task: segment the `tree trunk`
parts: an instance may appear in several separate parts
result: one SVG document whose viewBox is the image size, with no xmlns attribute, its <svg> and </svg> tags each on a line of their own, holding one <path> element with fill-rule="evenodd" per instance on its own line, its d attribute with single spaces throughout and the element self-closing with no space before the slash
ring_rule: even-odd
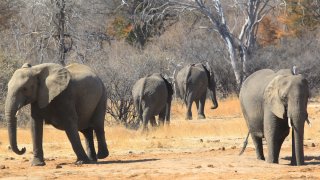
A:
<svg viewBox="0 0 320 180">
<path fill-rule="evenodd" d="M 65 66 L 65 0 L 57 0 L 56 3 L 56 4 L 59 9 L 59 13 L 57 14 L 58 20 L 58 27 L 59 45 L 59 53 L 58 51 L 59 57 L 59 61 L 61 65 Z"/>
</svg>

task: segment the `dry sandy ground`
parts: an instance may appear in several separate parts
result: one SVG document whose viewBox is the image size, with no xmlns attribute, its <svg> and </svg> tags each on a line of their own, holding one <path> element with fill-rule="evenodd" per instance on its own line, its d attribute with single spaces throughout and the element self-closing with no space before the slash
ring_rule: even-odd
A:
<svg viewBox="0 0 320 180">
<path fill-rule="evenodd" d="M 18 129 L 18 141 L 19 147 L 27 147 L 26 155 L 19 156 L 8 150 L 8 139 L 6 129 L 0 129 L 0 178 L 9 179 L 114 179 L 320 179 L 320 125 L 319 121 L 320 106 L 312 102 L 309 107 L 309 116 L 314 126 L 305 128 L 305 147 L 306 165 L 298 167 L 289 165 L 291 156 L 291 136 L 286 139 L 280 154 L 280 164 L 269 164 L 263 161 L 256 160 L 251 139 L 243 156 L 238 156 L 247 130 L 236 99 L 221 102 L 219 109 L 214 111 L 207 110 L 207 120 L 197 120 L 196 115 L 192 121 L 183 121 L 184 108 L 177 104 L 173 109 L 173 114 L 171 126 L 155 130 L 146 135 L 138 131 L 128 130 L 118 126 L 105 128 L 110 154 L 108 158 L 99 161 L 95 164 L 74 165 L 75 156 L 64 132 L 56 130 L 50 126 L 46 126 L 44 132 L 44 151 L 47 165 L 43 167 L 30 167 L 30 161 L 32 157 L 32 147 L 29 129 Z"/>
</svg>

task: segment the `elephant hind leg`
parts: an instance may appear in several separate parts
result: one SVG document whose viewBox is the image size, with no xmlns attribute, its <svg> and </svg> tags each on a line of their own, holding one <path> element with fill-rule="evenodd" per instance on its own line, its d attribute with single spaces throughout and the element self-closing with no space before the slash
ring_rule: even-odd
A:
<svg viewBox="0 0 320 180">
<path fill-rule="evenodd" d="M 256 151 L 256 153 L 257 159 L 261 160 L 265 160 L 264 153 L 263 154 L 263 149 L 262 138 L 254 135 L 251 135 Z"/>
<path fill-rule="evenodd" d="M 163 127 L 164 125 L 164 123 L 166 119 L 166 107 L 164 107 L 159 114 L 159 121 L 158 121 L 160 126 Z"/>
<path fill-rule="evenodd" d="M 192 113 L 191 108 L 192 110 L 192 105 L 193 101 L 192 96 L 190 93 L 187 98 L 187 107 L 186 120 L 192 120 Z"/>
<path fill-rule="evenodd" d="M 143 122 L 143 133 L 146 133 L 148 130 L 148 124 L 149 120 L 153 121 L 152 117 L 153 119 L 154 117 L 151 112 L 151 108 L 149 107 L 145 107 L 147 108 L 144 108 L 142 116 Z M 153 124 L 153 122 L 150 123 Z M 155 123 L 155 118 L 154 121 Z"/>
<path fill-rule="evenodd" d="M 150 118 L 150 122 L 152 127 L 157 127 L 157 123 L 155 117 L 156 116 L 151 116 Z"/>
<path fill-rule="evenodd" d="M 198 112 L 198 119 L 206 119 L 206 117 L 204 113 L 204 110 L 206 98 L 206 93 L 203 95 L 202 95 L 198 103 L 198 108 L 197 106 Z"/>
<path fill-rule="evenodd" d="M 85 138 L 87 150 L 87 155 L 91 161 L 95 161 L 95 162 L 97 161 L 95 147 L 94 148 L 93 133 L 93 129 L 91 128 L 86 128 L 88 129 L 81 130 L 81 131 Z"/>
<path fill-rule="evenodd" d="M 77 125 L 76 125 L 73 123 L 66 123 L 65 131 L 69 140 L 71 143 L 73 150 L 76 154 L 77 158 L 76 164 L 90 163 L 90 160 L 86 154 L 81 143 Z M 71 122 L 75 120 L 73 120 L 65 121 L 67 122 Z"/>
<path fill-rule="evenodd" d="M 99 102 L 94 113 L 93 117 L 91 119 L 91 123 L 92 121 L 94 125 L 93 129 L 95 132 L 97 138 L 98 146 L 98 150 L 97 157 L 98 159 L 102 159 L 107 157 L 109 156 L 109 152 L 107 146 L 105 135 L 104 126 L 105 115 L 106 107 L 106 101 L 102 98 Z"/>
</svg>

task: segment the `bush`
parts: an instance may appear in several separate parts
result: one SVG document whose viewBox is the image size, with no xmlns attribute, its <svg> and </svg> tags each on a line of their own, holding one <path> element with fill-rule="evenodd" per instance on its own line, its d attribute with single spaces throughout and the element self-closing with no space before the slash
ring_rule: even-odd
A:
<svg viewBox="0 0 320 180">
<path fill-rule="evenodd" d="M 0 54 L 0 65 L 1 69 L 0 74 L 0 125 L 5 125 L 4 120 L 5 122 L 4 116 L 5 100 L 7 92 L 7 86 L 10 79 L 15 70 L 21 66 L 21 62 L 17 61 L 19 60 L 11 59 L 11 60 L 7 57 L 3 56 L 5 55 Z"/>
<path fill-rule="evenodd" d="M 251 60 L 247 62 L 248 71 L 248 75 L 260 69 L 267 68 L 275 70 L 292 68 L 294 65 L 298 67 L 298 72 L 305 76 L 309 83 L 309 88 L 313 97 L 319 92 L 320 86 L 320 73 L 319 69 L 320 65 L 320 53 L 319 49 L 320 43 L 317 39 L 319 38 L 320 34 L 320 30 L 318 30 L 313 32 L 307 33 L 302 37 L 291 38 L 289 39 L 285 39 L 278 45 L 271 46 L 261 49 L 256 52 Z"/>
</svg>

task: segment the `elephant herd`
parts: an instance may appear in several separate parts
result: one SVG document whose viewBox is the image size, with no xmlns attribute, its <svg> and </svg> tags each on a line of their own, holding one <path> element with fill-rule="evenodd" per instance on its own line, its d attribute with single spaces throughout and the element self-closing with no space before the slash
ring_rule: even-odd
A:
<svg viewBox="0 0 320 180">
<path fill-rule="evenodd" d="M 102 81 L 89 66 L 78 64 L 72 64 L 64 67 L 53 63 L 48 63 L 32 66 L 27 63 L 15 71 L 8 84 L 8 91 L 5 104 L 5 116 L 8 126 L 9 140 L 12 151 L 20 155 L 25 153 L 25 148 L 19 149 L 17 145 L 17 121 L 16 114 L 18 110 L 27 104 L 31 104 L 31 126 L 33 146 L 33 155 L 32 166 L 45 166 L 42 143 L 43 135 L 43 123 L 50 124 L 56 128 L 65 131 L 68 138 L 77 157 L 76 164 L 95 162 L 99 159 L 105 158 L 109 155 L 104 130 L 104 121 L 106 110 L 106 90 Z M 305 121 L 309 123 L 308 119 L 307 106 L 309 94 L 308 83 L 304 77 L 289 69 L 285 69 L 275 72 L 269 69 L 264 69 L 256 72 L 249 76 L 242 85 L 239 97 L 242 111 L 249 131 L 246 141 L 251 134 L 258 159 L 265 160 L 263 152 L 262 138 L 266 138 L 268 150 L 268 163 L 278 163 L 280 149 L 284 139 L 288 136 L 290 128 L 292 128 L 292 157 L 291 164 L 300 165 L 304 164 L 303 139 Z M 160 73 L 154 73 L 140 79 L 135 83 L 132 89 L 132 95 L 135 108 L 143 126 L 143 132 L 147 131 L 149 121 L 152 126 L 157 126 L 155 115 L 159 116 L 158 121 L 160 126 L 170 123 L 171 102 L 174 93 L 183 100 L 187 108 L 186 117 L 187 121 L 192 119 L 191 105 L 195 102 L 198 113 L 198 119 L 205 119 L 204 109 L 207 93 L 213 104 L 212 109 L 218 108 L 218 104 L 216 96 L 216 84 L 214 74 L 209 64 L 196 63 L 188 65 L 181 69 L 171 81 L 167 79 Z M 85 136 L 86 152 L 81 143 L 78 130 Z M 94 132 L 97 138 L 98 150 L 97 154 L 94 145 Z M 245 150 L 244 146 L 241 153 Z"/>
</svg>

